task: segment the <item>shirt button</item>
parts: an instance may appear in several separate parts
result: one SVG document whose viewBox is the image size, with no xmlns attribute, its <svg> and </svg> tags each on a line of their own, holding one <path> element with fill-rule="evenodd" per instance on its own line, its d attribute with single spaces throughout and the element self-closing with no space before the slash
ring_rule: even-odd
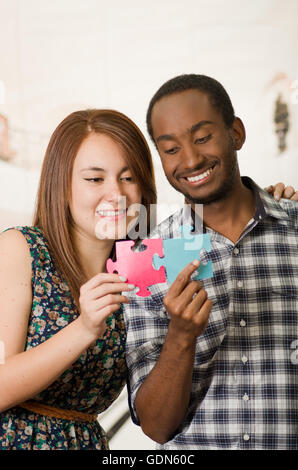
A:
<svg viewBox="0 0 298 470">
<path fill-rule="evenodd" d="M 238 256 L 237 255 L 239 254 L 239 250 L 236 246 L 233 251 L 234 255 Z"/>
<path fill-rule="evenodd" d="M 248 361 L 248 359 L 244 354 L 241 359 L 244 364 Z"/>
<path fill-rule="evenodd" d="M 237 284 L 238 287 L 241 288 L 243 287 L 243 282 L 242 281 L 238 281 Z"/>
<path fill-rule="evenodd" d="M 243 327 L 247 326 L 246 325 L 246 321 L 242 319 L 240 322 L 240 326 Z"/>
<path fill-rule="evenodd" d="M 243 397 L 242 397 L 244 401 L 249 401 L 249 396 L 245 393 Z"/>
<path fill-rule="evenodd" d="M 243 437 L 244 440 L 247 441 L 251 438 L 250 437 L 248 434 L 244 434 Z"/>
</svg>

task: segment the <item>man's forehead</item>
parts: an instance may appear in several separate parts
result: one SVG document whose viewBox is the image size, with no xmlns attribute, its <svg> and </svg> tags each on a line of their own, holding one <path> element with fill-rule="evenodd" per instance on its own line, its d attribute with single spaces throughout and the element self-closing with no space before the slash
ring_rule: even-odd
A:
<svg viewBox="0 0 298 470">
<path fill-rule="evenodd" d="M 201 121 L 206 121 L 215 122 L 218 118 L 218 114 L 214 107 L 210 103 L 209 98 L 207 94 L 198 90 L 192 89 L 171 94 L 161 98 L 153 107 L 151 120 L 155 140 L 160 135 L 166 133 L 176 134 L 182 131 L 182 129 L 187 130 L 191 129 L 193 125 Z"/>
</svg>

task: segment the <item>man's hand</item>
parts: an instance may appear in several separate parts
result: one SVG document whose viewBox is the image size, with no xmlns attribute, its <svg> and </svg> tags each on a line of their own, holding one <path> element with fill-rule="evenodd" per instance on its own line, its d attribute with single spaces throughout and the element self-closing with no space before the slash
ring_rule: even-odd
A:
<svg viewBox="0 0 298 470">
<path fill-rule="evenodd" d="M 140 387 L 136 395 L 135 406 L 144 433 L 157 442 L 163 444 L 173 437 L 186 415 L 190 400 L 192 385 L 193 368 L 196 349 L 196 340 L 204 331 L 208 323 L 212 302 L 207 299 L 207 293 L 202 287 L 202 283 L 190 280 L 191 274 L 199 267 L 199 261 L 195 260 L 184 268 L 179 274 L 164 297 L 164 304 L 171 318 L 165 340 L 158 360 Z"/>
<path fill-rule="evenodd" d="M 289 199 L 294 201 L 298 201 L 298 191 L 295 192 L 295 189 L 291 186 L 287 186 L 287 187 L 282 183 L 277 183 L 279 184 L 269 186 L 269 187 L 265 188 L 266 191 L 273 196 L 276 201 L 278 201 L 282 198 Z"/>
<path fill-rule="evenodd" d="M 190 281 L 190 276 L 199 267 L 199 261 L 195 260 L 184 268 L 179 274 L 171 286 L 164 298 L 164 305 L 171 318 L 170 329 L 175 332 L 176 337 L 180 336 L 188 340 L 192 341 L 202 334 L 207 326 L 212 305 L 212 301 L 208 299 L 207 293 L 203 288 L 203 284 L 198 281 Z"/>
</svg>

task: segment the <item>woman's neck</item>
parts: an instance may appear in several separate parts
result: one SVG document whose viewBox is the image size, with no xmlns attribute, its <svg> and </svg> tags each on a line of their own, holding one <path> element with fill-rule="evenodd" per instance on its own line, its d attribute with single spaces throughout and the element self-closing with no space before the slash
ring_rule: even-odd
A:
<svg viewBox="0 0 298 470">
<path fill-rule="evenodd" d="M 86 281 L 90 279 L 100 272 L 106 272 L 106 261 L 109 257 L 113 248 L 114 240 L 103 239 L 103 240 L 92 238 L 87 234 L 80 231 L 73 227 L 72 233 L 72 237 L 74 248 L 85 275 Z"/>
</svg>

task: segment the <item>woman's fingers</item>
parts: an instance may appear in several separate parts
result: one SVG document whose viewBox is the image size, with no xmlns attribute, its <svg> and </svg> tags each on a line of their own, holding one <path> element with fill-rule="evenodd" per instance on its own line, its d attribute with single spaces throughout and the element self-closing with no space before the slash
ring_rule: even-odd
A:
<svg viewBox="0 0 298 470">
<path fill-rule="evenodd" d="M 277 184 L 273 186 L 273 191 L 272 193 L 275 200 L 279 201 L 283 194 L 285 187 L 286 186 L 282 183 L 277 183 Z"/>
<path fill-rule="evenodd" d="M 105 283 L 95 288 L 90 291 L 90 297 L 91 299 L 95 299 L 100 298 L 109 294 L 124 292 L 127 292 L 133 290 L 137 286 L 131 285 L 133 284 L 119 283 Z"/>
<path fill-rule="evenodd" d="M 120 306 L 119 304 L 111 304 L 102 309 L 101 314 L 103 320 L 104 320 L 110 315 L 118 310 L 119 310 Z"/>
<path fill-rule="evenodd" d="M 294 201 L 298 201 L 298 191 L 294 193 L 290 199 Z"/>
<path fill-rule="evenodd" d="M 293 187 L 291 186 L 287 186 L 284 191 L 283 197 L 289 199 L 295 194 L 295 191 Z"/>
<path fill-rule="evenodd" d="M 105 283 L 123 282 L 127 281 L 125 277 L 122 277 L 117 274 L 103 273 L 99 273 L 93 277 L 82 286 L 81 289 L 86 290 L 92 289 L 96 287 Z"/>
<path fill-rule="evenodd" d="M 127 292 L 133 290 L 136 286 L 129 284 L 116 282 L 112 283 L 108 282 L 110 283 L 105 283 L 95 287 L 87 289 L 86 287 L 80 291 L 80 296 L 81 300 L 86 300 L 90 301 L 101 298 L 106 295 L 114 293 Z"/>
<path fill-rule="evenodd" d="M 93 303 L 94 311 L 97 312 L 109 305 L 124 303 L 129 303 L 130 301 L 131 300 L 127 297 L 120 294 L 108 294 L 103 297 L 102 298 L 93 300 Z"/>
</svg>

